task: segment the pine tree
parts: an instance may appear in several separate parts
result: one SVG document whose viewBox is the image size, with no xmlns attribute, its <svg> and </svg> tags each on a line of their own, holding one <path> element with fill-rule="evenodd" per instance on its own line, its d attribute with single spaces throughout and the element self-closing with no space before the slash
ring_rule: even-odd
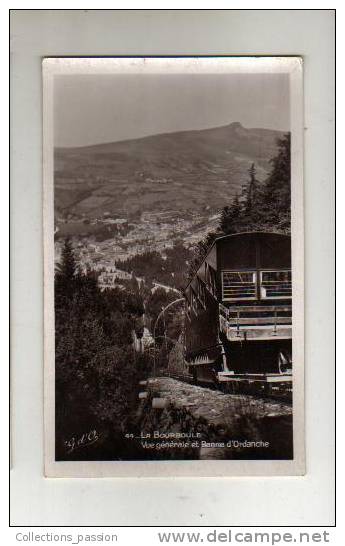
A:
<svg viewBox="0 0 345 546">
<path fill-rule="evenodd" d="M 75 290 L 75 283 L 78 269 L 74 254 L 72 245 L 70 240 L 66 238 L 62 250 L 60 263 L 56 266 L 55 281 L 55 306 L 58 306 L 63 299 L 71 299 Z"/>
<path fill-rule="evenodd" d="M 271 161 L 272 169 L 263 188 L 262 207 L 262 213 L 266 226 L 281 231 L 288 232 L 290 228 L 291 200 L 291 152 L 290 147 L 291 141 L 289 132 L 283 138 L 278 140 L 278 153 Z"/>
<path fill-rule="evenodd" d="M 243 194 L 245 199 L 244 204 L 244 213 L 250 216 L 257 203 L 258 191 L 258 183 L 256 179 L 256 172 L 255 165 L 253 162 L 248 172 L 249 174 L 249 181 L 245 186 L 243 190 Z"/>
<path fill-rule="evenodd" d="M 59 276 L 64 278 L 67 282 L 73 279 L 77 271 L 77 264 L 75 259 L 72 245 L 70 239 L 65 239 L 61 254 L 61 261 L 57 268 L 57 272 Z"/>
<path fill-rule="evenodd" d="M 231 216 L 230 212 L 231 210 L 230 206 L 225 206 L 222 210 L 220 216 L 220 227 L 223 232 L 226 233 L 228 232 L 230 224 L 231 224 Z"/>
<path fill-rule="evenodd" d="M 222 210 L 220 220 L 220 231 L 224 234 L 232 234 L 241 231 L 242 223 L 242 207 L 237 194 L 236 194 L 230 206 L 227 206 Z"/>
</svg>

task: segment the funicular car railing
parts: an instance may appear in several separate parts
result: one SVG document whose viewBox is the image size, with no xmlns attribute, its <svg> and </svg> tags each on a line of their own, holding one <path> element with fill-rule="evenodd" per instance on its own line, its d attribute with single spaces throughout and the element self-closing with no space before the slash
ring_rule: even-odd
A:
<svg viewBox="0 0 345 546">
<path fill-rule="evenodd" d="M 219 312 L 220 328 L 222 332 L 227 333 L 228 329 L 235 329 L 239 336 L 241 327 L 273 327 L 273 334 L 276 333 L 279 325 L 288 326 L 292 324 L 292 305 L 273 305 L 269 306 L 265 305 L 247 306 L 233 306 L 227 307 L 220 303 L 219 306 Z"/>
</svg>

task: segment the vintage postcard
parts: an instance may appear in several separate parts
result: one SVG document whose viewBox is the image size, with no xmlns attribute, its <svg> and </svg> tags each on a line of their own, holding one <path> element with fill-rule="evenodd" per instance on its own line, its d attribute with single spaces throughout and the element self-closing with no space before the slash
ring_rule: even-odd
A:
<svg viewBox="0 0 345 546">
<path fill-rule="evenodd" d="M 91 58 L 48 58 L 43 60 L 45 352 L 45 475 L 50 477 L 304 475 L 304 456 L 303 127 L 302 58 L 295 57 Z"/>
</svg>

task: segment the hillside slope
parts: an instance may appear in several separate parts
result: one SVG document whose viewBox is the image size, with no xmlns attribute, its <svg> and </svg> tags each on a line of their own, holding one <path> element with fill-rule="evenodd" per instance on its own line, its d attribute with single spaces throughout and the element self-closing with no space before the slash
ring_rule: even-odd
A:
<svg viewBox="0 0 345 546">
<path fill-rule="evenodd" d="M 93 219 L 107 213 L 138 219 L 142 211 L 162 211 L 167 210 L 188 211 L 217 210 L 238 191 L 247 179 L 247 171 L 253 161 L 256 165 L 257 175 L 260 180 L 264 179 L 269 169 L 269 161 L 277 152 L 276 142 L 284 133 L 266 129 L 247 129 L 237 122 L 226 126 L 203 130 L 196 130 L 156 135 L 138 139 L 78 148 L 56 148 L 55 153 L 55 211 L 61 216 L 72 214 Z"/>
</svg>

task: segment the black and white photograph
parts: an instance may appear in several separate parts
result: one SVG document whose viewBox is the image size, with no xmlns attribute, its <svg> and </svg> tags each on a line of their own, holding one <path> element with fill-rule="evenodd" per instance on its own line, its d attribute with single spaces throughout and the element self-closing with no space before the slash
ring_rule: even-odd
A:
<svg viewBox="0 0 345 546">
<path fill-rule="evenodd" d="M 45 391 L 46 476 L 171 475 L 291 475 L 304 473 L 303 391 L 303 293 L 302 60 L 297 57 L 203 57 L 197 58 L 48 58 L 43 61 L 44 96 Z"/>
</svg>

